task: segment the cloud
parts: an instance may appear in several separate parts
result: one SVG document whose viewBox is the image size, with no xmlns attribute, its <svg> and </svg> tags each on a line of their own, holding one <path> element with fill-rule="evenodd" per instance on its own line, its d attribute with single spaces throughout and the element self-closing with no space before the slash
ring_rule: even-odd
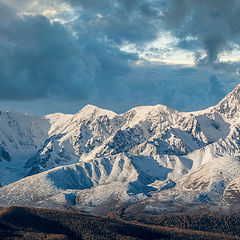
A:
<svg viewBox="0 0 240 240">
<path fill-rule="evenodd" d="M 120 50 L 121 44 L 125 41 L 143 44 L 155 38 L 157 34 L 156 28 L 147 18 L 151 18 L 154 14 L 145 1 L 117 1 L 116 4 L 112 1 L 103 0 L 101 4 L 97 1 L 76 1 L 70 2 L 77 9 L 78 13 L 77 18 L 69 23 L 63 24 L 57 21 L 51 21 L 47 17 L 40 14 L 36 14 L 39 6 L 39 1 L 24 1 L 21 8 L 13 8 L 14 5 L 18 6 L 15 0 L 11 0 L 7 5 L 0 2 L 0 15 L 2 19 L 0 26 L 0 57 L 2 64 L 0 67 L 0 100 L 22 100 L 54 96 L 70 100 L 83 99 L 90 99 L 92 94 L 104 97 L 112 88 L 119 77 L 129 75 L 133 69 L 131 64 L 138 59 L 138 54 L 127 53 Z M 29 9 L 33 9 L 35 13 L 26 15 L 22 14 Z M 44 0 L 43 5 L 49 7 Z M 41 6 L 39 12 L 43 11 Z M 56 0 L 51 4 L 56 4 Z M 77 7 L 73 3 L 78 3 Z"/>
<path fill-rule="evenodd" d="M 219 61 L 219 54 L 225 51 L 231 51 L 234 43 L 239 46 L 240 20 L 239 14 L 240 8 L 240 2 L 237 0 L 227 1 L 229 0 L 200 0 L 202 1 L 194 0 L 170 0 L 164 16 L 163 17 L 163 21 L 166 29 L 171 30 L 172 34 L 179 38 L 180 42 L 179 46 L 196 52 L 196 62 L 198 66 L 210 66 L 214 68 Z M 206 56 L 198 52 L 201 49 L 205 50 Z M 230 62 L 224 66 L 231 65 Z"/>
<path fill-rule="evenodd" d="M 224 89 L 223 85 L 219 82 L 218 78 L 214 75 L 211 75 L 209 79 L 210 86 L 209 95 L 213 98 L 214 98 L 219 101 L 220 100 L 226 95 L 226 91 L 224 91 Z"/>
<path fill-rule="evenodd" d="M 62 17 L 65 20 L 72 17 L 65 13 L 69 11 L 69 5 L 72 6 L 72 14 L 74 14 L 72 25 L 71 27 L 74 27 L 74 31 L 85 31 L 92 32 L 100 37 L 106 37 L 116 43 L 121 44 L 125 41 L 137 43 L 143 43 L 147 41 L 150 41 L 156 38 L 158 34 L 158 29 L 160 21 L 159 16 L 160 11 L 157 7 L 162 0 L 103 0 L 99 1 L 93 0 L 54 0 L 50 1 L 42 0 L 43 1 L 35 0 L 24 0 L 21 5 L 17 0 L 9 0 L 7 4 L 12 7 L 17 9 L 18 12 L 22 13 L 26 12 L 35 14 L 40 13 L 50 17 L 46 10 L 55 10 L 55 17 L 60 21 Z"/>
<path fill-rule="evenodd" d="M 237 85 L 236 76 L 234 74 L 214 72 L 204 68 L 190 67 L 186 67 L 178 65 L 173 65 L 146 64 L 139 66 L 134 66 L 128 74 L 124 75 L 118 75 L 113 81 L 109 80 L 105 82 L 103 77 L 103 83 L 98 86 L 93 86 L 93 93 L 86 98 L 76 98 L 71 100 L 67 100 L 62 97 L 54 96 L 50 96 L 47 98 L 42 98 L 24 101 L 1 101 L 1 110 L 14 109 L 18 111 L 29 112 L 37 114 L 45 114 L 55 112 L 73 113 L 79 111 L 79 109 L 87 104 L 92 104 L 104 108 L 112 110 L 118 113 L 124 112 L 135 106 L 146 105 L 164 104 L 179 110 L 186 111 L 200 110 L 214 105 Z"/>
<path fill-rule="evenodd" d="M 75 28 L 78 31 L 91 31 L 100 36 L 102 35 L 118 44 L 122 44 L 126 42 L 141 44 L 151 41 L 157 38 L 159 25 L 160 24 L 159 11 L 155 6 L 160 0 L 153 1 L 145 0 L 106 0 L 98 1 L 92 0 L 88 1 L 80 0 L 63 1 L 68 2 L 74 7 L 79 9 L 78 14 L 79 16 L 78 21 L 75 21 Z"/>
<path fill-rule="evenodd" d="M 59 94 L 64 95 L 68 89 L 73 95 L 78 94 L 75 92 L 76 86 L 80 91 L 80 97 L 84 92 L 80 86 L 88 87 L 88 83 L 91 82 L 91 74 L 86 74 L 86 71 L 90 72 L 94 62 L 86 63 L 91 60 L 82 53 L 79 47 L 75 42 L 71 34 L 68 33 L 60 23 L 50 23 L 48 19 L 40 15 L 32 16 L 26 16 L 20 17 L 13 14 L 13 10 L 1 4 L 0 11 L 1 18 L 7 19 L 7 21 L 1 21 L 0 26 L 0 57 L 1 61 L 0 72 L 0 99 L 26 99 L 30 98 L 44 97 L 50 94 Z"/>
<path fill-rule="evenodd" d="M 94 91 L 96 87 L 103 89 L 107 84 L 114 80 L 116 76 L 123 75 L 130 71 L 129 61 L 138 58 L 135 55 L 124 53 L 110 43 L 97 38 L 88 33 L 80 33 L 75 37 L 65 26 L 58 22 L 51 22 L 45 17 L 41 15 L 28 15 L 18 16 L 16 11 L 0 3 L 0 58 L 1 62 L 0 71 L 0 100 L 20 100 L 54 96 L 70 99 L 76 99 L 89 98 Z"/>
<path fill-rule="evenodd" d="M 226 52 L 231 52 L 235 46 L 239 46 L 240 21 L 239 20 L 240 2 L 237 0 L 227 1 L 229 0 L 201 0 L 136 0 L 106 0 L 100 1 L 68 0 L 61 0 L 72 4 L 73 7 L 79 7 L 79 17 L 75 24 L 76 31 L 80 32 L 89 29 L 100 36 L 104 36 L 118 44 L 127 44 L 125 43 L 135 44 L 135 49 L 144 49 L 148 43 L 157 39 L 160 33 L 164 31 L 171 32 L 172 36 L 176 37 L 178 41 L 174 47 L 194 52 L 196 65 L 200 67 L 209 67 L 215 70 L 238 72 L 240 68 L 238 64 L 233 63 L 229 61 L 223 64 L 220 60 L 221 53 Z M 149 51 L 150 55 L 155 53 Z"/>
<path fill-rule="evenodd" d="M 97 105 L 101 107 L 109 108 L 119 113 L 126 111 L 132 107 L 142 105 L 150 105 L 161 104 L 170 106 L 183 111 L 192 111 L 206 108 L 215 104 L 236 86 L 236 75 L 234 74 L 214 72 L 207 69 L 195 67 L 186 67 L 179 65 L 144 64 L 144 65 L 135 66 L 131 72 L 125 76 L 120 76 L 112 83 L 110 91 L 107 92 L 104 97 L 98 94 L 94 96 L 94 99 L 90 99 L 91 104 Z M 210 80 L 208 76 L 212 76 Z M 215 80 L 213 76 L 215 73 Z"/>
<path fill-rule="evenodd" d="M 218 69 L 219 55 L 224 51 L 231 51 L 234 44 L 239 46 L 240 21 L 239 20 L 240 2 L 237 0 L 228 1 L 228 0 L 163 0 L 103 0 L 99 1 L 93 0 L 54 0 L 50 2 L 45 0 L 41 1 L 35 0 L 24 0 L 21 5 L 15 0 L 9 0 L 8 4 L 16 7 L 22 11 L 32 9 L 32 12 L 38 13 L 42 13 L 44 9 L 52 9 L 56 10 L 55 19 L 72 19 L 65 27 L 69 27 L 74 33 L 86 33 L 90 34 L 94 37 L 107 39 L 118 45 L 123 45 L 127 43 L 135 44 L 136 48 L 140 49 L 150 42 L 156 40 L 162 31 L 171 32 L 179 41 L 175 47 L 195 52 L 197 66 L 207 66 Z M 66 10 L 71 6 L 74 17 Z M 229 62 L 223 66 L 232 65 Z M 235 64 L 232 68 L 238 68 Z"/>
<path fill-rule="evenodd" d="M 231 90 L 235 82 L 236 75 L 232 74 L 239 68 L 239 63 L 219 62 L 219 53 L 233 49 L 232 43 L 239 45 L 238 35 L 240 27 L 238 16 L 239 2 L 234 0 L 229 5 L 229 1 L 165 0 L 66 0 L 42 1 L 24 0 L 21 5 L 18 0 L 8 0 L 8 6 L 0 3 L 0 62 L 0 100 L 6 104 L 16 102 L 20 100 L 33 111 L 34 107 L 30 106 L 31 102 L 37 105 L 43 105 L 47 112 L 55 111 L 72 112 L 89 103 L 121 112 L 125 111 L 134 106 L 140 105 L 165 104 L 181 110 L 192 110 L 209 106 L 216 103 L 225 94 L 226 90 Z M 172 36 L 178 39 L 176 47 L 194 52 L 196 56 L 196 67 L 190 67 L 144 63 L 139 65 L 136 64 L 139 59 L 137 52 L 148 48 L 148 58 L 166 54 L 161 46 L 151 47 L 151 42 L 159 38 L 159 34 L 170 30 Z M 124 52 L 122 47 L 132 45 L 136 49 L 135 53 Z M 211 66 L 212 69 L 199 68 L 199 66 Z M 54 104 L 47 106 L 46 101 L 53 101 Z M 51 9 L 55 11 L 52 15 L 48 13 Z M 225 68 L 225 73 L 218 71 Z M 171 45 L 170 50 L 175 50 Z M 201 49 L 205 50 L 205 56 Z"/>
</svg>

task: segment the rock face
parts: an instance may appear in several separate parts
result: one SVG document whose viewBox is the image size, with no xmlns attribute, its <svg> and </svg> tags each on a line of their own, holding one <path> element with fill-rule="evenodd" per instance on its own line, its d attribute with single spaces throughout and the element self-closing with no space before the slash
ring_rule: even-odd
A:
<svg viewBox="0 0 240 240">
<path fill-rule="evenodd" d="M 37 205 L 52 204 L 70 204 L 80 208 L 92 209 L 106 202 L 113 201 L 119 203 L 153 198 L 159 201 L 197 202 L 206 201 L 216 204 L 228 204 L 234 189 L 240 185 L 237 180 L 240 175 L 240 112 L 240 86 L 238 86 L 217 105 L 208 109 L 196 112 L 180 112 L 169 107 L 160 105 L 136 107 L 123 114 L 118 115 L 113 112 L 88 105 L 74 115 L 54 114 L 40 117 L 10 112 L 0 114 L 0 182 L 5 186 L 0 189 L 0 203 L 5 204 L 33 203 Z"/>
<path fill-rule="evenodd" d="M 158 105 L 151 107 L 141 107 L 135 108 L 124 114 L 120 115 L 92 106 L 87 106 L 74 116 L 71 120 L 52 132 L 51 136 L 47 139 L 38 153 L 29 159 L 25 165 L 25 167 L 29 173 L 35 173 L 44 171 L 60 165 L 79 162 L 79 159 L 83 160 L 89 156 L 95 157 L 113 155 L 123 153 L 127 153 L 136 156 L 150 156 L 154 155 L 154 158 L 164 156 L 184 156 L 211 143 L 215 142 L 222 137 L 220 127 L 225 130 L 226 126 L 220 116 L 216 116 L 211 114 L 194 115 L 193 113 L 182 113 L 164 106 Z M 32 170 L 37 168 L 37 172 Z"/>
<path fill-rule="evenodd" d="M 231 181 L 227 186 L 224 191 L 223 198 L 224 201 L 229 204 L 236 205 L 236 204 L 239 205 L 240 201 L 240 178 L 238 177 Z"/>
<path fill-rule="evenodd" d="M 3 160 L 7 161 L 10 161 L 10 156 L 8 152 L 2 147 L 0 145 L 0 161 L 5 161 Z"/>
</svg>

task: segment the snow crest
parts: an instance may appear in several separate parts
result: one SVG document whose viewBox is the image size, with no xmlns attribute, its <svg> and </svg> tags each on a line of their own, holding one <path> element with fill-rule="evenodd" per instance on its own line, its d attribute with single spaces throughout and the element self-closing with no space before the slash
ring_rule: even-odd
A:
<svg viewBox="0 0 240 240">
<path fill-rule="evenodd" d="M 217 105 L 202 111 L 192 112 L 181 112 L 163 105 L 137 107 L 119 115 L 113 112 L 90 105 L 86 106 L 74 115 L 58 113 L 40 117 L 20 113 L 8 112 L 0 112 L 0 182 L 3 186 L 0 190 L 0 204 L 34 203 L 38 205 L 51 204 L 70 204 L 80 207 L 93 208 L 105 202 L 112 201 L 122 202 L 137 201 L 155 196 L 161 201 L 179 199 L 184 202 L 199 201 L 207 201 L 217 203 L 229 203 L 233 189 L 239 189 L 240 165 L 239 157 L 240 153 L 240 86 L 238 86 Z"/>
</svg>

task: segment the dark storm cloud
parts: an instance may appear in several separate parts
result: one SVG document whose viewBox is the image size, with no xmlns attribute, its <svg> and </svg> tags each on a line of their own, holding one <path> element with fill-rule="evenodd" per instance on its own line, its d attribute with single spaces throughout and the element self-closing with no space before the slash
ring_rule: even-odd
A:
<svg viewBox="0 0 240 240">
<path fill-rule="evenodd" d="M 125 76 L 132 71 L 131 62 L 138 60 L 138 55 L 130 54 L 121 51 L 119 45 L 126 41 L 133 43 L 139 43 L 143 44 L 157 37 L 156 25 L 152 20 L 156 14 L 154 8 L 142 0 L 138 1 L 133 0 L 127 1 L 112 1 L 108 0 L 98 1 L 70 1 L 75 7 L 77 19 L 74 21 L 64 25 L 58 22 L 53 22 L 41 15 L 28 15 L 18 16 L 19 11 L 22 12 L 34 2 L 25 0 L 20 11 L 20 7 L 14 9 L 4 4 L 0 4 L 0 58 L 1 62 L 0 71 L 0 99 L 5 100 L 20 100 L 46 97 L 51 96 L 64 97 L 67 99 L 90 99 L 91 94 L 102 96 L 109 95 L 119 76 Z M 10 0 L 11 6 L 19 4 L 14 0 Z"/>
<path fill-rule="evenodd" d="M 103 35 L 116 43 L 120 44 L 126 41 L 132 43 L 139 43 L 143 44 L 154 39 L 158 36 L 158 31 L 160 24 L 160 19 L 159 17 L 160 11 L 157 7 L 159 0 L 154 1 L 144 0 L 103 0 L 99 1 L 93 0 L 88 1 L 84 0 L 68 0 L 74 7 L 80 7 L 83 11 L 79 10 L 79 17 L 78 21 L 75 21 L 75 27 L 83 28 L 92 31 L 99 36 Z"/>
<path fill-rule="evenodd" d="M 57 94 L 64 95 L 67 91 L 74 95 L 78 94 L 75 89 L 78 89 L 81 97 L 84 92 L 82 86 L 87 87 L 92 74 L 88 74 L 91 70 L 84 61 L 87 60 L 91 62 L 90 66 L 95 63 L 82 54 L 79 48 L 75 43 L 73 37 L 64 28 L 61 24 L 57 23 L 51 24 L 48 19 L 40 15 L 34 16 L 27 16 L 19 17 L 9 8 L 2 4 L 0 4 L 0 57 L 1 61 L 0 70 L 0 99 L 24 99 L 42 97 L 52 94 Z"/>
<path fill-rule="evenodd" d="M 232 50 L 232 44 L 239 45 L 240 23 L 240 1 L 238 0 L 194 0 L 170 0 L 168 8 L 163 18 L 166 28 L 171 30 L 173 34 L 180 39 L 180 46 L 193 50 L 192 45 L 194 42 L 195 51 L 203 48 L 208 56 L 204 57 L 200 54 L 196 52 L 196 63 L 199 65 L 209 65 L 215 68 L 218 68 L 219 54 L 226 50 Z M 190 37 L 197 38 L 194 40 Z M 185 40 L 189 37 L 189 40 Z M 227 64 L 231 66 L 231 63 Z"/>
<path fill-rule="evenodd" d="M 240 4 L 239 0 L 179 0 L 103 0 L 99 1 L 95 0 L 55 0 L 51 3 L 70 3 L 75 10 L 75 15 L 79 17 L 71 24 L 71 28 L 75 31 L 82 34 L 87 32 L 96 38 L 105 38 L 117 44 L 121 44 L 127 42 L 132 43 L 136 43 L 138 47 L 142 47 L 144 44 L 156 39 L 162 29 L 169 31 L 180 40 L 177 47 L 194 51 L 196 56 L 196 63 L 199 65 L 210 65 L 218 69 L 219 54 L 225 50 L 231 50 L 234 43 L 239 45 L 240 22 L 239 20 Z M 19 5 L 18 0 L 10 0 L 11 5 Z M 23 6 L 34 2 L 32 0 L 25 0 Z M 205 58 L 199 50 L 204 49 L 207 55 Z M 42 2 L 43 6 L 47 1 L 43 0 Z"/>
<path fill-rule="evenodd" d="M 63 25 L 57 22 L 50 23 L 48 19 L 41 15 L 19 17 L 15 11 L 1 3 L 0 5 L 0 59 L 1 63 L 0 68 L 0 99 L 18 99 L 22 100 L 50 96 L 54 95 L 74 99 L 88 98 L 100 82 L 103 82 L 102 88 L 110 82 L 117 76 L 126 73 L 130 69 L 129 62 L 137 57 L 128 54 L 122 53 L 119 49 L 106 42 L 100 41 L 85 33 L 78 38 L 73 36 Z"/>
<path fill-rule="evenodd" d="M 63 105 L 65 109 L 57 108 L 66 112 L 71 104 L 71 110 L 90 103 L 122 112 L 133 106 L 162 103 L 179 109 L 190 110 L 201 108 L 214 104 L 224 95 L 226 87 L 231 91 L 234 76 L 216 74 L 206 69 L 197 69 L 200 65 L 211 66 L 216 70 L 226 69 L 230 73 L 239 67 L 238 63 L 225 63 L 219 62 L 219 54 L 224 50 L 232 49 L 232 43 L 239 45 L 238 35 L 240 30 L 240 23 L 238 15 L 240 2 L 236 0 L 208 0 L 81 0 L 55 0 L 51 3 L 70 3 L 74 11 L 74 20 L 63 23 L 53 22 L 41 15 L 18 16 L 34 1 L 26 0 L 20 6 L 18 0 L 10 0 L 12 6 L 17 6 L 15 11 L 2 3 L 0 7 L 0 100 L 24 100 L 45 101 L 44 110 L 46 103 L 46 99 L 54 99 Z M 162 29 L 169 31 L 179 39 L 177 47 L 195 52 L 197 68 L 187 68 L 180 66 L 154 65 L 133 65 L 138 59 L 138 55 L 122 52 L 120 47 L 127 43 L 134 44 L 137 49 L 144 50 L 146 44 L 156 39 Z M 207 54 L 206 58 L 198 53 L 203 48 Z M 152 48 L 150 52 L 157 52 L 160 56 L 162 50 Z M 42 11 L 44 4 L 50 4 L 44 0 L 40 3 Z M 209 79 L 212 74 L 216 76 Z"/>
<path fill-rule="evenodd" d="M 106 0 L 98 1 L 92 0 L 88 1 L 84 0 L 68 0 L 74 6 L 83 8 L 81 14 L 76 24 L 92 30 L 96 33 L 101 34 L 119 44 L 125 41 L 136 44 L 140 48 L 146 43 L 156 38 L 161 30 L 166 30 L 171 32 L 179 40 L 176 47 L 192 51 L 195 53 L 196 66 L 207 66 L 216 70 L 239 71 L 240 65 L 230 62 L 223 64 L 219 61 L 219 55 L 224 51 L 231 51 L 234 43 L 239 46 L 240 42 L 239 34 L 240 34 L 240 0 L 200 0 L 171 0 L 167 1 L 159 0 Z M 97 14 L 101 14 L 101 18 L 94 22 L 92 20 Z"/>
</svg>

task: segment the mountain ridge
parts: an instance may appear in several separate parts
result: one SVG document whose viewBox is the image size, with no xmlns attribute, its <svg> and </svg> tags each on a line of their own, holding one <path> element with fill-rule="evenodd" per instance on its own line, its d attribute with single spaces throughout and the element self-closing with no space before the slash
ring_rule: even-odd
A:
<svg viewBox="0 0 240 240">
<path fill-rule="evenodd" d="M 98 206 L 113 200 L 116 205 L 129 202 L 140 201 L 147 199 L 154 199 L 160 202 L 165 201 L 199 202 L 206 201 L 215 205 L 229 204 L 238 198 L 237 192 L 228 186 L 232 181 L 236 186 L 238 176 L 240 149 L 240 123 L 239 119 L 240 101 L 240 84 L 215 106 L 200 111 L 190 112 L 182 112 L 163 105 L 134 107 L 121 115 L 92 105 L 87 105 L 75 114 L 52 114 L 41 117 L 18 113 L 1 113 L 0 118 L 0 134 L 0 156 L 6 156 L 0 161 L 1 185 L 7 185 L 0 188 L 0 203 L 4 205 L 21 203 L 44 206 L 49 204 L 62 206 L 68 204 L 77 208 L 85 208 L 91 211 Z M 16 153 L 21 146 L 22 157 Z M 228 196 L 231 192 L 233 197 Z"/>
</svg>

